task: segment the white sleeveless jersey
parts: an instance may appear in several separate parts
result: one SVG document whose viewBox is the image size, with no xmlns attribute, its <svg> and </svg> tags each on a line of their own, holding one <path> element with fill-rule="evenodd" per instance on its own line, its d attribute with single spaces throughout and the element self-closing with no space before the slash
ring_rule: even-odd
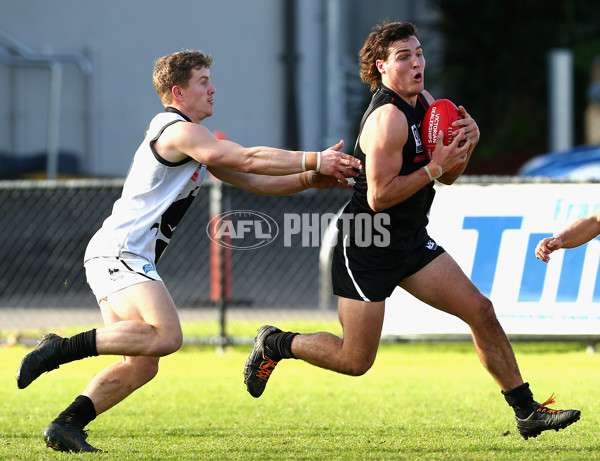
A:
<svg viewBox="0 0 600 461">
<path fill-rule="evenodd" d="M 140 256 L 156 264 L 171 240 L 176 227 L 196 196 L 207 174 L 206 166 L 190 157 L 180 162 L 172 163 L 160 157 L 155 151 L 152 143 L 157 140 L 166 127 L 174 123 L 189 121 L 182 114 L 174 112 L 164 112 L 155 116 L 150 123 L 143 141 L 137 150 L 126 178 L 121 196 L 114 204 L 112 212 L 90 241 L 85 252 L 84 261 L 97 257 L 123 256 L 129 254 Z"/>
</svg>

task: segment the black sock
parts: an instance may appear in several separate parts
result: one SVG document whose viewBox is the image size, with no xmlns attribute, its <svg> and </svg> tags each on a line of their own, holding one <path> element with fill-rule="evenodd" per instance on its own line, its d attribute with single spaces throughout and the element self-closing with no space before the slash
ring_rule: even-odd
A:
<svg viewBox="0 0 600 461">
<path fill-rule="evenodd" d="M 278 332 L 268 335 L 265 341 L 266 346 L 269 350 L 269 358 L 275 361 L 278 361 L 284 358 L 295 358 L 291 350 L 291 344 L 294 337 L 300 333 L 284 332 Z"/>
<path fill-rule="evenodd" d="M 96 328 L 88 331 L 77 334 L 69 338 L 63 338 L 59 346 L 59 360 L 61 364 L 89 357 L 98 355 L 96 347 Z"/>
<path fill-rule="evenodd" d="M 528 383 L 523 383 L 523 384 L 513 389 L 506 391 L 501 391 L 507 402 L 513 409 L 517 417 L 521 419 L 526 418 L 534 411 L 533 406 L 534 399 Z"/>
<path fill-rule="evenodd" d="M 94 405 L 90 398 L 80 394 L 69 407 L 68 407 L 52 422 L 64 426 L 71 426 L 81 430 L 91 421 L 96 418 L 96 413 Z"/>
</svg>

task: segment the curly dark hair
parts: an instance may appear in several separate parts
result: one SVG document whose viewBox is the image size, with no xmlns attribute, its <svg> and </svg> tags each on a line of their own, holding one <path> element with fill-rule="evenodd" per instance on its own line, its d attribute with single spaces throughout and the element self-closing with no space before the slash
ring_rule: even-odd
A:
<svg viewBox="0 0 600 461">
<path fill-rule="evenodd" d="M 163 104 L 170 104 L 172 96 L 171 91 L 173 86 L 177 85 L 185 88 L 188 84 L 193 69 L 210 68 L 213 63 L 213 57 L 199 50 L 183 50 L 160 58 L 155 61 L 153 75 L 153 84 Z"/>
<path fill-rule="evenodd" d="M 418 37 L 417 32 L 417 28 L 414 24 L 406 22 L 385 22 L 374 27 L 365 42 L 359 53 L 360 77 L 363 82 L 370 85 L 370 90 L 375 91 L 381 83 L 381 75 L 376 66 L 376 61 L 380 59 L 384 60 L 388 58 L 390 44 L 399 40 L 405 40 L 412 36 Z"/>
</svg>

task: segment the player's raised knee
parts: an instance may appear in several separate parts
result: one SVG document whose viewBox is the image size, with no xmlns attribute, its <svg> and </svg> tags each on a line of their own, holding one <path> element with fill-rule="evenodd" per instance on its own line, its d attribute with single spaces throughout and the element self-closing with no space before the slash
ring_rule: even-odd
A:
<svg viewBox="0 0 600 461">
<path fill-rule="evenodd" d="M 138 380 L 143 383 L 139 385 L 141 385 L 146 383 L 153 379 L 157 375 L 159 368 L 159 359 L 156 357 L 131 357 L 132 362 L 134 365 L 136 375 Z"/>
<path fill-rule="evenodd" d="M 158 336 L 155 341 L 150 355 L 157 357 L 160 357 L 172 354 L 180 349 L 183 343 L 183 336 L 180 331 L 179 333 L 169 333 L 167 334 L 163 333 Z"/>
<path fill-rule="evenodd" d="M 128 373 L 132 379 L 131 380 L 131 385 L 134 390 L 144 385 L 153 379 L 157 375 L 159 368 L 159 357 L 141 356 L 126 356 L 124 359 L 128 367 Z"/>
<path fill-rule="evenodd" d="M 175 352 L 179 350 L 181 347 L 183 343 L 183 337 L 182 335 L 178 335 L 170 338 L 169 339 L 164 345 L 165 355 L 167 355 Z"/>
<path fill-rule="evenodd" d="M 372 366 L 375 361 L 367 357 L 355 359 L 348 362 L 343 372 L 348 375 L 353 376 L 361 376 L 365 374 Z"/>
</svg>

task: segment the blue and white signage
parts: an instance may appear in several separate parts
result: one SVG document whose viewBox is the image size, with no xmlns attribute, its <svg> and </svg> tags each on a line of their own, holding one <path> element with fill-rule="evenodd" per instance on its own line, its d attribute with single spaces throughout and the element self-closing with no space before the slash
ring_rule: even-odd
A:
<svg viewBox="0 0 600 461">
<path fill-rule="evenodd" d="M 600 335 L 600 241 L 596 239 L 576 249 L 559 250 L 551 254 L 551 261 L 547 264 L 535 258 L 534 250 L 539 240 L 558 233 L 578 218 L 587 216 L 600 208 L 600 184 L 548 184 L 507 184 L 439 186 L 430 215 L 429 233 L 436 242 L 447 250 L 483 293 L 492 300 L 499 319 L 508 334 L 544 335 Z M 399 335 L 449 333 L 469 333 L 469 329 L 462 321 L 427 306 L 398 288 L 387 303 L 383 334 Z"/>
</svg>

